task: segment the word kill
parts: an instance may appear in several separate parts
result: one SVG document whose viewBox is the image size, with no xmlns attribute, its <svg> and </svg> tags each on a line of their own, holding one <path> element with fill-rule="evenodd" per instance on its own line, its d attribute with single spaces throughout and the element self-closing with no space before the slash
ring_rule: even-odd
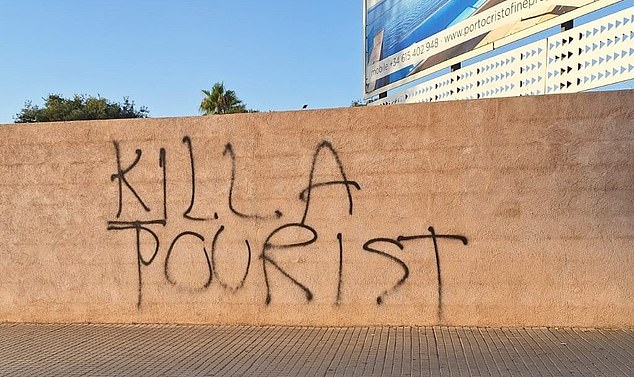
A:
<svg viewBox="0 0 634 377">
<path fill-rule="evenodd" d="M 276 258 L 275 251 L 281 249 L 300 249 L 316 242 L 320 236 L 316 230 L 307 220 L 311 205 L 311 195 L 317 190 L 334 186 L 340 187 L 345 194 L 348 215 L 352 217 L 354 208 L 353 191 L 361 189 L 360 183 L 347 178 L 343 164 L 337 151 L 329 141 L 321 141 L 315 149 L 305 188 L 299 194 L 299 199 L 305 204 L 300 220 L 287 222 L 271 231 L 258 249 L 265 285 L 265 305 L 271 304 L 273 295 L 270 282 L 269 270 L 273 268 L 304 293 L 306 299 L 309 303 L 313 298 L 313 292 L 296 276 L 292 276 Z M 133 161 L 126 165 L 123 161 L 120 145 L 117 141 L 113 141 L 116 171 L 110 178 L 118 186 L 118 209 L 114 220 L 108 222 L 107 229 L 114 231 L 132 230 L 136 235 L 136 256 L 138 280 L 138 291 L 137 308 L 142 306 L 143 277 L 143 268 L 153 264 L 161 248 L 159 237 L 150 227 L 157 226 L 166 226 L 168 221 L 167 198 L 167 154 L 164 148 L 159 150 L 158 166 L 161 170 L 163 198 L 162 216 L 158 219 L 125 221 L 121 220 L 124 192 L 133 196 L 138 203 L 147 213 L 150 209 L 128 178 L 127 175 L 136 168 L 143 155 L 142 149 L 136 149 Z M 388 296 L 407 281 L 410 273 L 407 264 L 401 259 L 385 251 L 385 246 L 392 245 L 403 251 L 407 242 L 417 240 L 430 239 L 433 245 L 437 283 L 438 313 L 442 315 L 442 285 L 439 246 L 439 240 L 455 240 L 467 245 L 468 241 L 465 236 L 457 235 L 438 234 L 433 227 L 429 225 L 427 234 L 413 235 L 401 235 L 394 238 L 380 237 L 367 240 L 362 246 L 363 251 L 381 256 L 385 261 L 399 265 L 403 273 L 394 284 L 383 291 L 375 300 L 380 306 Z M 174 253 L 174 247 L 186 237 L 200 242 L 200 249 L 206 261 L 207 279 L 201 289 L 207 289 L 215 278 L 223 288 L 233 292 L 243 288 L 250 270 L 252 258 L 252 248 L 248 238 L 244 240 L 247 263 L 241 282 L 232 286 L 225 282 L 218 272 L 216 256 L 219 238 L 225 229 L 225 225 L 220 225 L 214 235 L 209 250 L 205 244 L 206 240 L 201 234 L 191 231 L 183 231 L 174 238 L 167 249 L 163 263 L 164 277 L 169 284 L 177 285 L 170 273 L 170 260 Z M 231 159 L 231 172 L 227 202 L 231 214 L 240 218 L 262 221 L 280 221 L 285 215 L 278 209 L 268 215 L 246 213 L 237 209 L 233 201 L 233 195 L 235 190 L 237 161 L 232 144 L 228 143 L 224 148 L 222 155 Z M 186 135 L 182 140 L 189 155 L 191 178 L 190 204 L 181 214 L 188 221 L 220 220 L 216 212 L 211 219 L 191 215 L 196 196 L 196 185 L 195 162 L 192 139 Z M 336 163 L 339 180 L 315 182 L 315 178 L 318 159 L 329 157 Z M 337 294 L 335 304 L 340 304 L 343 269 L 344 237 L 339 231 L 337 238 L 339 249 L 339 258 Z M 284 243 L 274 242 L 273 239 L 284 239 L 278 235 L 285 233 L 290 234 L 298 232 L 309 235 L 305 240 Z M 147 259 L 142 253 L 141 233 L 149 234 L 154 243 L 153 251 Z"/>
</svg>

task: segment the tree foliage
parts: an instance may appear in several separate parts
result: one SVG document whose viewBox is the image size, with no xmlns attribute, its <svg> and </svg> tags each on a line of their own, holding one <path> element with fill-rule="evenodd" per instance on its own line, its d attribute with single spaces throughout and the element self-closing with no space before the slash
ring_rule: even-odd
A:
<svg viewBox="0 0 634 377">
<path fill-rule="evenodd" d="M 125 96 L 122 103 L 112 102 L 105 98 L 82 95 L 75 95 L 71 98 L 65 98 L 60 95 L 54 94 L 49 94 L 48 98 L 44 98 L 45 103 L 43 107 L 33 105 L 31 101 L 27 101 L 23 109 L 14 118 L 16 123 L 50 122 L 61 121 L 88 120 L 111 119 L 138 118 L 144 118 L 148 117 L 149 112 L 146 107 L 135 108 L 135 103 Z"/>
<path fill-rule="evenodd" d="M 226 90 L 222 82 L 217 82 L 212 86 L 211 90 L 202 90 L 204 97 L 201 102 L 200 107 L 200 111 L 203 115 L 222 114 L 253 112 L 253 110 L 247 110 L 245 106 L 233 90 Z"/>
<path fill-rule="evenodd" d="M 362 100 L 353 100 L 351 103 L 350 107 L 360 107 L 367 106 L 367 102 L 366 102 Z"/>
</svg>

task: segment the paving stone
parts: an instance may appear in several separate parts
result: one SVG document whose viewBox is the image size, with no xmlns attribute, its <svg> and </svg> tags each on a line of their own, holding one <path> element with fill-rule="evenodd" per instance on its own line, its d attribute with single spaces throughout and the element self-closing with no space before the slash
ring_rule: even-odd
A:
<svg viewBox="0 0 634 377">
<path fill-rule="evenodd" d="M 411 376 L 634 376 L 634 329 L 481 328 L 459 327 L 361 327 L 337 328 L 173 325 L 21 324 L 0 324 L 0 376 Z"/>
</svg>

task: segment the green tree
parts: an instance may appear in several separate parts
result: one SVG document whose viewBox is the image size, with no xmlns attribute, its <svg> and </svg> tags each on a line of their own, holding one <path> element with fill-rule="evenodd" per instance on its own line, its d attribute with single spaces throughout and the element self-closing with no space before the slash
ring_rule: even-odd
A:
<svg viewBox="0 0 634 377">
<path fill-rule="evenodd" d="M 27 101 L 23 109 L 14 118 L 16 123 L 50 122 L 61 121 L 88 120 L 132 118 L 144 118 L 148 117 L 149 112 L 147 108 L 143 106 L 136 110 L 134 102 L 125 97 L 122 103 L 112 102 L 104 98 L 82 95 L 75 95 L 71 98 L 65 98 L 60 95 L 54 94 L 49 94 L 48 98 L 44 98 L 45 103 L 43 107 L 33 105 L 31 101 Z"/>
<path fill-rule="evenodd" d="M 217 82 L 212 86 L 211 90 L 202 90 L 204 97 L 201 102 L 200 107 L 200 111 L 203 115 L 220 114 L 226 114 L 252 112 L 254 110 L 247 110 L 245 106 L 233 90 L 226 90 L 222 82 Z"/>
<path fill-rule="evenodd" d="M 367 102 L 365 102 L 362 100 L 353 100 L 351 103 L 350 107 L 360 107 L 367 106 Z"/>
</svg>

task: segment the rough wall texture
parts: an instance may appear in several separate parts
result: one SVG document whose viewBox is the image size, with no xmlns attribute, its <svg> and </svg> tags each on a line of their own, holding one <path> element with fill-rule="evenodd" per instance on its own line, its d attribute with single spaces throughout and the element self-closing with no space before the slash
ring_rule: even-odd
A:
<svg viewBox="0 0 634 377">
<path fill-rule="evenodd" d="M 322 325 L 407 324 L 634 327 L 634 91 L 349 109 L 207 117 L 0 126 L 0 237 L 0 321 L 141 322 Z"/>
</svg>

